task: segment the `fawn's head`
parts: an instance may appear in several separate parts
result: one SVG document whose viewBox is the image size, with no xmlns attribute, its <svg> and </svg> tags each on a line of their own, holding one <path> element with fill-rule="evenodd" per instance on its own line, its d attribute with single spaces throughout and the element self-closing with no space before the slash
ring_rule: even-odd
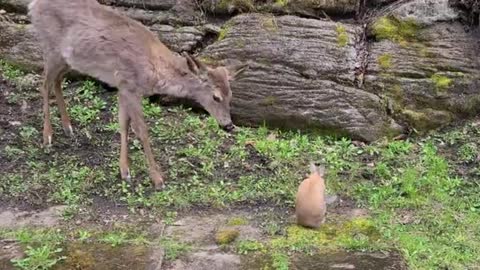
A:
<svg viewBox="0 0 480 270">
<path fill-rule="evenodd" d="M 221 66 L 214 68 L 209 67 L 198 60 L 194 57 L 186 53 L 182 54 L 186 58 L 188 66 L 194 77 L 191 81 L 192 81 L 190 96 L 197 102 L 213 117 L 214 117 L 222 128 L 227 131 L 232 131 L 235 127 L 232 121 L 230 112 L 231 108 L 232 92 L 230 86 L 230 82 L 236 79 L 248 66 L 244 64 L 228 66 Z"/>
</svg>

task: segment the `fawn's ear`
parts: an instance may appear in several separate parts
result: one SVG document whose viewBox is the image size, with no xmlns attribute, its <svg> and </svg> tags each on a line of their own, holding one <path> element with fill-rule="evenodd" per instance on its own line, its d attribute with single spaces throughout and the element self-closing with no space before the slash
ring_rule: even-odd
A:
<svg viewBox="0 0 480 270">
<path fill-rule="evenodd" d="M 186 60 L 189 68 L 194 74 L 198 74 L 207 72 L 207 68 L 205 64 L 204 64 L 199 60 L 195 57 L 186 52 L 183 52 L 182 55 Z"/>
<path fill-rule="evenodd" d="M 229 81 L 232 81 L 236 79 L 245 71 L 249 68 L 249 65 L 247 64 L 237 64 L 235 65 L 231 65 L 225 66 L 225 68 L 227 72 L 227 77 Z"/>
</svg>

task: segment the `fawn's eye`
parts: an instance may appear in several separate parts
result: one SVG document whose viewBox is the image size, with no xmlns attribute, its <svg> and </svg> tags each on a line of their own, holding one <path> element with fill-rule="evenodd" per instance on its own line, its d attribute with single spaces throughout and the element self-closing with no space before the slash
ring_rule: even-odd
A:
<svg viewBox="0 0 480 270">
<path fill-rule="evenodd" d="M 214 101 L 219 102 L 221 102 L 221 99 L 218 95 L 214 94 L 213 97 Z"/>
</svg>

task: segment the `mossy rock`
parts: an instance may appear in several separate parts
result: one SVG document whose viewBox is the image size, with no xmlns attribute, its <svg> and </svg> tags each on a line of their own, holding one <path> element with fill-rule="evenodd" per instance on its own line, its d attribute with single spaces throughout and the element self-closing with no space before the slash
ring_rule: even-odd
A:
<svg viewBox="0 0 480 270">
<path fill-rule="evenodd" d="M 344 47 L 348 44 L 349 40 L 348 34 L 347 34 L 345 26 L 341 25 L 343 24 L 338 24 L 336 27 L 337 39 L 337 43 L 340 47 Z"/>
<path fill-rule="evenodd" d="M 436 73 L 432 75 L 431 80 L 435 86 L 438 91 L 444 91 L 446 90 L 452 85 L 453 81 L 452 79 L 446 76 L 439 73 Z"/>
<path fill-rule="evenodd" d="M 382 16 L 373 23 L 371 30 L 372 34 L 376 37 L 377 40 L 381 40 L 386 39 L 403 45 L 407 43 L 407 42 L 418 41 L 420 40 L 420 33 L 421 27 L 414 19 L 410 18 L 404 20 L 398 19 L 394 16 Z"/>
<path fill-rule="evenodd" d="M 402 116 L 405 117 L 412 126 L 419 131 L 427 130 L 437 128 L 445 125 L 450 123 L 454 118 L 451 112 L 432 109 L 428 108 L 420 111 L 409 109 L 404 109 L 401 113 Z"/>
<path fill-rule="evenodd" d="M 239 235 L 240 234 L 238 230 L 230 229 L 222 229 L 217 232 L 215 236 L 215 242 L 219 245 L 224 245 L 232 243 Z"/>
<path fill-rule="evenodd" d="M 377 60 L 381 68 L 387 70 L 385 69 L 390 69 L 392 66 L 392 55 L 388 53 L 383 53 L 385 54 L 380 55 Z"/>
</svg>

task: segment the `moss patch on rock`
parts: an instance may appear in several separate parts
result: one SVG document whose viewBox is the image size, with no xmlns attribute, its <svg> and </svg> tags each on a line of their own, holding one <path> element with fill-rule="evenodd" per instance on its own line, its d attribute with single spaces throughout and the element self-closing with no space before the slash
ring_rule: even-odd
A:
<svg viewBox="0 0 480 270">
<path fill-rule="evenodd" d="M 415 129 L 419 130 L 419 131 L 432 129 L 440 127 L 449 123 L 454 119 L 451 113 L 447 111 L 436 110 L 428 108 L 421 111 L 417 111 L 409 109 L 404 109 L 401 113 Z"/>
<path fill-rule="evenodd" d="M 254 1 L 252 0 L 221 0 L 218 4 L 218 9 L 222 11 L 227 12 L 233 9 L 237 10 L 241 12 L 252 12 L 256 10 Z"/>
<path fill-rule="evenodd" d="M 288 5 L 289 1 L 290 0 L 275 0 L 275 4 L 280 7 L 286 7 Z"/>
<path fill-rule="evenodd" d="M 349 39 L 345 26 L 344 26 L 341 24 L 337 24 L 336 28 L 337 38 L 337 44 L 341 47 L 345 47 L 348 43 Z"/>
<path fill-rule="evenodd" d="M 264 18 L 262 21 L 262 25 L 264 29 L 270 32 L 276 32 L 278 31 L 278 27 L 275 16 L 271 16 Z"/>
<path fill-rule="evenodd" d="M 391 68 L 392 64 L 392 55 L 388 53 L 383 53 L 385 54 L 380 55 L 377 60 L 378 63 L 382 69 L 387 69 Z"/>
<path fill-rule="evenodd" d="M 445 91 L 446 90 L 452 85 L 453 81 L 452 79 L 444 75 L 437 73 L 436 73 L 431 76 L 431 80 L 435 86 L 437 90 L 441 91 Z"/>
<path fill-rule="evenodd" d="M 225 38 L 229 32 L 231 28 L 231 26 L 229 22 L 228 22 L 224 24 L 221 28 L 218 34 L 218 36 L 217 41 L 221 41 L 221 40 L 225 39 Z"/>
<path fill-rule="evenodd" d="M 246 218 L 242 217 L 234 217 L 230 219 L 229 219 L 227 223 L 228 226 L 237 226 L 246 225 L 248 224 L 248 220 Z"/>
<path fill-rule="evenodd" d="M 396 18 L 392 16 L 383 16 L 378 19 L 373 25 L 373 33 L 378 40 L 386 39 L 395 42 L 399 43 L 403 43 L 411 41 L 415 41 L 419 39 L 420 26 L 414 19 L 410 18 L 405 20 L 401 20 Z"/>
<path fill-rule="evenodd" d="M 219 64 L 219 61 L 218 60 L 213 58 L 209 56 L 201 56 L 197 58 L 199 59 L 199 60 L 208 65 L 210 65 L 215 66 Z"/>
<path fill-rule="evenodd" d="M 286 249 L 292 251 L 297 250 L 306 251 L 319 248 L 320 247 L 330 249 L 342 248 L 353 249 L 370 248 L 375 247 L 377 242 L 381 237 L 372 220 L 365 218 L 357 218 L 338 224 L 325 223 L 319 229 L 309 229 L 296 225 L 291 226 L 287 228 L 287 236 L 284 238 L 278 238 L 272 241 L 271 246 L 275 249 Z"/>
</svg>

